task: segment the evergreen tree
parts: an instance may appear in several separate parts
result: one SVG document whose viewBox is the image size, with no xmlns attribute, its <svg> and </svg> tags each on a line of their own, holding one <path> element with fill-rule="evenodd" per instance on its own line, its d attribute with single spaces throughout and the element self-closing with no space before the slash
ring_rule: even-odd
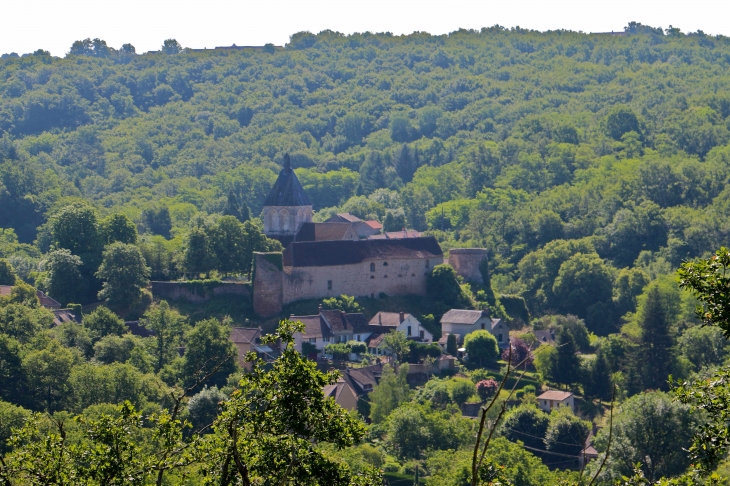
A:
<svg viewBox="0 0 730 486">
<path fill-rule="evenodd" d="M 187 235 L 183 259 L 183 266 L 186 273 L 198 277 L 200 273 L 209 273 L 214 267 L 214 258 L 207 233 L 204 228 L 197 226 L 191 229 Z"/>
<path fill-rule="evenodd" d="M 578 352 L 572 336 L 567 330 L 561 329 L 558 334 L 557 339 L 557 353 L 555 354 L 550 366 L 550 379 L 556 383 L 569 386 L 577 382 L 580 376 L 580 360 L 576 353 Z"/>
<path fill-rule="evenodd" d="M 235 217 L 238 221 L 242 223 L 249 219 L 248 209 L 245 205 L 240 205 L 236 196 L 233 191 L 229 191 L 227 202 L 223 210 L 223 216 L 231 216 Z M 245 207 L 245 217 L 243 210 Z"/>
<path fill-rule="evenodd" d="M 4 258 L 0 258 L 0 285 L 14 285 L 16 280 L 16 275 L 14 270 L 11 264 Z"/>
<path fill-rule="evenodd" d="M 447 338 L 447 351 L 450 355 L 455 356 L 457 355 L 457 350 L 456 335 L 454 334 L 449 334 Z"/>
<path fill-rule="evenodd" d="M 612 387 L 610 371 L 607 360 L 600 351 L 587 371 L 584 386 L 584 392 L 586 397 L 593 398 L 597 398 L 600 400 L 610 400 L 612 393 Z"/>
<path fill-rule="evenodd" d="M 643 307 L 640 322 L 641 327 L 639 363 L 644 389 L 658 389 L 668 391 L 668 377 L 671 372 L 673 353 L 673 340 L 670 333 L 668 316 L 662 302 L 662 298 L 658 286 L 650 289 Z"/>
</svg>

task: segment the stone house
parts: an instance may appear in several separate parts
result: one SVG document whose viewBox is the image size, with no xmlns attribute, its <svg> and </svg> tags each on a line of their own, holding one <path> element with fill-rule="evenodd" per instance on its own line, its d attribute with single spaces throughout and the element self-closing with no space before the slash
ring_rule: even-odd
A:
<svg viewBox="0 0 730 486">
<path fill-rule="evenodd" d="M 337 222 L 338 223 L 345 223 L 350 224 L 354 231 L 355 231 L 359 238 L 366 238 L 375 235 L 379 235 L 382 231 L 383 227 L 380 222 L 373 220 L 368 220 L 364 221 L 357 217 L 349 213 L 339 213 L 329 218 L 326 222 L 331 223 Z"/>
<path fill-rule="evenodd" d="M 348 382 L 342 377 L 340 377 L 335 384 L 329 385 L 325 385 L 323 391 L 325 398 L 333 398 L 338 405 L 347 410 L 352 411 L 357 409 L 358 398 L 359 398 Z"/>
<path fill-rule="evenodd" d="M 319 353 L 323 351 L 326 345 L 333 343 L 343 343 L 353 340 L 364 342 L 370 334 L 369 327 L 362 313 L 348 313 L 338 310 L 322 310 L 321 305 L 318 315 L 302 316 L 290 315 L 290 320 L 303 322 L 305 329 L 302 333 L 295 333 L 295 348 L 301 352 L 301 343 L 306 342 L 314 345 Z"/>
<path fill-rule="evenodd" d="M 549 413 L 552 409 L 563 407 L 570 407 L 572 411 L 575 411 L 574 397 L 573 393 L 554 390 L 548 390 L 537 397 L 538 405 L 542 410 Z"/>
<path fill-rule="evenodd" d="M 275 355 L 278 355 L 278 350 L 273 349 L 267 345 L 261 343 L 262 328 L 232 328 L 229 340 L 233 342 L 237 349 L 237 363 L 245 370 L 250 371 L 252 367 L 251 363 L 245 360 L 246 353 L 254 352 L 260 357 L 268 361 L 274 359 Z"/>
<path fill-rule="evenodd" d="M 488 311 L 452 309 L 445 313 L 441 319 L 442 335 L 451 334 L 458 334 L 462 340 L 470 333 L 479 330 L 486 330 L 495 336 L 500 349 L 507 347 L 509 343 L 509 329 L 507 325 L 499 319 L 492 319 Z"/>
</svg>

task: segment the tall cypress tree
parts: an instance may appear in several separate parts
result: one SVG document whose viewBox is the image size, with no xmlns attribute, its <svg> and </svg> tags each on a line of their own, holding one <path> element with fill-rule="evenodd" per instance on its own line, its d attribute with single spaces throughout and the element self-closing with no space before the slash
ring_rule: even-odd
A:
<svg viewBox="0 0 730 486">
<path fill-rule="evenodd" d="M 237 199 L 233 191 L 230 191 L 228 197 L 226 205 L 224 208 L 223 213 L 224 216 L 233 216 L 240 222 L 244 222 L 243 216 Z"/>
<path fill-rule="evenodd" d="M 550 367 L 550 373 L 552 381 L 564 385 L 571 385 L 577 382 L 580 377 L 580 360 L 577 354 L 577 348 L 571 334 L 566 329 L 561 329 L 558 334 L 557 339 L 557 353 L 555 354 Z"/>
<path fill-rule="evenodd" d="M 640 320 L 641 331 L 639 357 L 638 363 L 641 369 L 641 375 L 644 388 L 658 389 L 668 391 L 668 376 L 671 372 L 671 368 L 673 353 L 673 340 L 670 334 L 669 322 L 658 287 L 654 286 L 650 289 L 643 307 Z"/>
</svg>

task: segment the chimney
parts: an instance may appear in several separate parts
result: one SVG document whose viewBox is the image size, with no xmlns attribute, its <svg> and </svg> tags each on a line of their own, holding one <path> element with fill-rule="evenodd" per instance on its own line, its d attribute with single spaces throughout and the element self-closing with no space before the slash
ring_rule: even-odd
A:
<svg viewBox="0 0 730 486">
<path fill-rule="evenodd" d="M 399 314 L 399 322 L 402 324 L 405 318 L 404 313 L 402 310 Z"/>
<path fill-rule="evenodd" d="M 321 313 L 323 309 L 323 308 L 322 304 L 319 304 L 318 309 L 319 313 Z"/>
</svg>

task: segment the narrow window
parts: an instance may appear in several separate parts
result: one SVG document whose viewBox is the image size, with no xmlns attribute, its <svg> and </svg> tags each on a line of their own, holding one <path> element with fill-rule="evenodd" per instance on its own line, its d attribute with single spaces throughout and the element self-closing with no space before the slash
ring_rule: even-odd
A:
<svg viewBox="0 0 730 486">
<path fill-rule="evenodd" d="M 359 335 L 357 335 L 356 339 L 359 343 L 361 339 L 361 336 Z"/>
<path fill-rule="evenodd" d="M 370 263 L 370 271 L 373 272 L 375 271 L 375 263 Z"/>
<path fill-rule="evenodd" d="M 407 326 L 407 336 L 411 336 L 411 326 Z"/>
<path fill-rule="evenodd" d="M 481 329 L 484 330 L 485 328 L 485 323 L 481 323 Z"/>
<path fill-rule="evenodd" d="M 423 330 L 420 330 L 419 333 L 420 338 L 424 340 L 425 334 Z"/>
<path fill-rule="evenodd" d="M 430 265 L 430 263 L 428 259 L 425 262 L 425 268 L 428 269 Z"/>
<path fill-rule="evenodd" d="M 502 342 L 502 336 L 503 336 L 502 334 L 498 334 L 497 336 L 498 338 L 498 342 Z"/>
<path fill-rule="evenodd" d="M 327 288 L 328 290 L 332 290 L 333 286 L 332 280 L 328 280 L 327 283 Z"/>
</svg>

